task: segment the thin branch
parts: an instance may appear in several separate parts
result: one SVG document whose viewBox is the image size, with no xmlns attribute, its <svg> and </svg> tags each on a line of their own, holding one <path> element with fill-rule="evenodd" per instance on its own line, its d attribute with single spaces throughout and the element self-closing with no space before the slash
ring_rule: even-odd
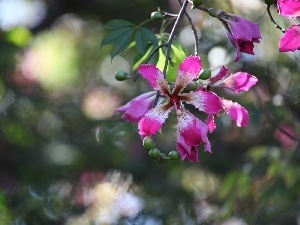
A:
<svg viewBox="0 0 300 225">
<path fill-rule="evenodd" d="M 267 11 L 270 18 L 273 23 L 274 23 L 275 27 L 282 31 L 284 34 L 285 32 L 285 30 L 277 24 L 273 17 L 271 13 L 270 8 L 271 5 L 267 5 Z"/>
<path fill-rule="evenodd" d="M 260 96 L 259 95 L 255 87 L 254 86 L 252 90 L 256 99 L 257 105 L 258 103 L 258 108 L 264 113 L 269 120 L 278 130 L 284 134 L 289 138 L 292 140 L 297 142 L 300 141 L 300 139 L 293 135 L 288 132 L 279 125 L 269 112 L 269 111 L 265 109 L 265 108 L 261 102 Z"/>
<path fill-rule="evenodd" d="M 166 79 L 166 74 L 168 63 L 170 59 L 170 55 L 171 45 L 175 35 L 175 31 L 178 25 L 180 20 L 185 12 L 188 2 L 188 0 L 185 0 L 185 1 L 182 6 L 178 14 L 178 16 L 175 22 L 171 32 L 168 40 L 166 44 L 167 44 L 166 58 L 164 68 L 163 73 Z"/>
<path fill-rule="evenodd" d="M 153 50 L 149 55 L 145 61 L 144 63 L 147 64 L 148 62 L 159 49 L 167 45 L 164 43 L 160 45 L 159 45 L 154 49 Z M 139 75 L 139 74 L 137 71 L 136 74 L 134 76 L 132 84 L 138 79 Z"/>
<path fill-rule="evenodd" d="M 202 11 L 208 12 L 210 10 L 208 8 L 201 6 L 196 6 L 198 7 L 194 7 Z M 193 1 L 192 0 L 188 0 L 189 2 L 189 3 L 193 4 Z"/>
<path fill-rule="evenodd" d="M 185 10 L 185 13 L 184 11 L 185 15 L 187 18 L 191 26 L 191 28 L 193 32 L 195 45 L 194 46 L 194 55 L 197 56 L 198 54 L 198 50 L 199 42 L 198 38 L 197 31 L 193 23 L 191 18 L 187 12 Z M 178 0 L 179 3 L 182 7 L 182 3 L 181 0 Z"/>
</svg>

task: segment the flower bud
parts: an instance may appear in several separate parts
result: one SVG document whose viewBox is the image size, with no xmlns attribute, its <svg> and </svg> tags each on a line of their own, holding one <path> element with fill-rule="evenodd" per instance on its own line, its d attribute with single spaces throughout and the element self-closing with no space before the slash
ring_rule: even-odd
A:
<svg viewBox="0 0 300 225">
<path fill-rule="evenodd" d="M 149 154 L 151 158 L 155 159 L 159 159 L 160 157 L 160 151 L 156 148 L 152 148 L 151 150 L 150 148 Z"/>
<path fill-rule="evenodd" d="M 170 153 L 169 151 L 168 157 L 172 160 L 177 160 L 179 157 L 179 153 L 176 151 L 171 151 Z"/>
<path fill-rule="evenodd" d="M 158 11 L 154 11 L 156 12 L 152 12 L 151 15 L 151 20 L 153 21 L 157 21 L 163 19 L 164 15 L 160 12 Z"/>
<path fill-rule="evenodd" d="M 212 8 L 208 9 L 208 12 L 210 16 L 218 18 L 220 14 L 222 14 L 224 11 L 220 9 L 215 8 Z"/>
<path fill-rule="evenodd" d="M 205 69 L 200 73 L 199 77 L 200 79 L 205 80 L 209 79 L 211 76 L 211 70 L 207 69 Z"/>
<path fill-rule="evenodd" d="M 143 144 L 144 148 L 148 151 L 155 147 L 155 145 L 154 141 L 151 137 L 147 136 L 149 137 L 145 137 L 143 140 Z"/>
<path fill-rule="evenodd" d="M 196 91 L 198 89 L 199 85 L 196 81 L 193 81 L 187 85 L 184 89 L 183 92 L 187 93 L 192 91 Z"/>
<path fill-rule="evenodd" d="M 123 81 L 128 79 L 129 77 L 128 73 L 122 70 L 118 70 L 115 74 L 115 79 L 119 81 Z"/>
<path fill-rule="evenodd" d="M 275 4 L 276 1 L 274 0 L 264 0 L 265 2 L 265 4 L 270 5 Z"/>
<path fill-rule="evenodd" d="M 193 0 L 193 4 L 192 8 L 194 8 L 200 6 L 202 3 L 203 5 L 203 0 Z"/>
</svg>

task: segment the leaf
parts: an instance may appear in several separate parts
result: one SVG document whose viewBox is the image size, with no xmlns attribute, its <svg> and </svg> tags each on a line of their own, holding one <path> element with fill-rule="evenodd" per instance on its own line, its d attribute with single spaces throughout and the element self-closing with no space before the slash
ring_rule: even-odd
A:
<svg viewBox="0 0 300 225">
<path fill-rule="evenodd" d="M 148 44 L 146 47 L 146 51 L 145 54 L 142 54 L 138 52 L 134 57 L 133 62 L 133 71 L 137 69 L 139 65 L 143 63 L 155 48 L 156 47 L 149 43 Z M 157 52 L 155 53 L 154 53 L 150 60 L 147 63 L 151 64 L 156 65 L 156 64 L 158 60 L 158 52 Z"/>
<path fill-rule="evenodd" d="M 147 43 L 148 43 L 147 38 L 144 34 L 141 29 L 138 29 L 136 32 L 135 37 L 136 47 L 139 53 L 144 54 L 145 52 L 146 47 Z"/>
<path fill-rule="evenodd" d="M 100 48 L 105 45 L 109 44 L 113 44 L 117 45 L 119 42 L 123 40 L 124 36 L 126 33 L 130 33 L 134 31 L 133 30 L 132 28 L 124 28 L 114 31 L 110 32 L 107 36 L 104 37 L 101 43 Z"/>
<path fill-rule="evenodd" d="M 152 43 L 154 47 L 158 46 L 158 41 L 156 36 L 155 33 L 147 28 L 143 28 L 142 26 L 141 30 L 144 35 L 147 39 L 148 40 Z"/>
<path fill-rule="evenodd" d="M 168 82 L 173 82 L 176 80 L 177 72 L 179 66 L 186 56 L 186 55 L 183 49 L 179 43 L 175 41 L 172 42 L 175 43 L 171 45 L 171 50 L 170 54 L 171 62 L 168 63 L 168 65 L 166 74 L 166 78 Z M 159 51 L 159 57 L 157 65 L 158 68 L 163 72 L 164 67 L 165 65 L 166 55 L 166 51 L 161 49 Z"/>
<path fill-rule="evenodd" d="M 129 28 L 124 28 L 116 30 L 115 30 L 110 33 L 105 37 L 104 38 L 101 43 L 100 48 L 105 45 L 110 44 L 114 45 L 111 53 L 111 59 L 113 59 L 116 55 L 120 53 L 129 47 L 130 44 L 133 40 L 133 38 L 135 30 L 133 27 L 127 27 Z"/>
<path fill-rule="evenodd" d="M 132 42 L 134 35 L 134 30 L 130 29 L 128 32 L 124 33 L 123 37 L 122 37 L 117 44 L 116 42 L 112 50 L 111 55 L 111 59 L 112 59 L 117 55 L 127 49 L 131 42 Z"/>
<path fill-rule="evenodd" d="M 146 28 L 140 27 L 142 28 L 137 29 L 135 37 L 136 45 L 136 47 L 139 53 L 144 54 L 146 50 L 147 45 L 148 43 L 152 43 L 152 45 L 156 47 L 158 44 L 158 42 L 155 34 L 150 30 Z"/>
<path fill-rule="evenodd" d="M 111 30 L 124 28 L 129 27 L 133 27 L 136 25 L 128 21 L 120 19 L 113 19 L 115 20 L 111 20 L 104 25 L 105 28 L 107 29 L 111 29 Z"/>
</svg>

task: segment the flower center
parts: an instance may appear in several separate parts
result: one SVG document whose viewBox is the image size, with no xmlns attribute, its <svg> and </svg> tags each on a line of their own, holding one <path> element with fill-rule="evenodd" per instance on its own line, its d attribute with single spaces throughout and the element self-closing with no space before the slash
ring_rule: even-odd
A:
<svg viewBox="0 0 300 225">
<path fill-rule="evenodd" d="M 177 111 L 180 107 L 180 101 L 177 95 L 171 95 L 170 97 L 170 101 L 171 103 L 174 107 L 175 111 Z"/>
</svg>

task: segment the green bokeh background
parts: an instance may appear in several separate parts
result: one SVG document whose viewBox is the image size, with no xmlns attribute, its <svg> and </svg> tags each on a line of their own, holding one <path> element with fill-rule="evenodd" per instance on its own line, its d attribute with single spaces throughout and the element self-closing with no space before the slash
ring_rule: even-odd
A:
<svg viewBox="0 0 300 225">
<path fill-rule="evenodd" d="M 278 126 L 296 137 L 299 132 L 300 92 L 299 53 L 278 53 L 278 42 L 282 33 L 270 22 L 263 2 L 256 0 L 250 5 L 241 5 L 236 1 L 207 1 L 203 4 L 208 7 L 218 7 L 258 23 L 263 37 L 260 44 L 255 44 L 255 56 L 243 54 L 239 63 L 231 63 L 236 52 L 227 39 L 221 23 L 198 10 L 190 11 L 200 34 L 199 52 L 204 67 L 215 69 L 226 63 L 231 72 L 244 71 L 254 75 L 260 80 L 255 88 L 248 92 L 236 95 L 226 91 L 217 90 L 218 94 L 238 102 L 248 110 L 250 119 L 248 127 L 237 128 L 226 114 L 217 119 L 217 130 L 209 135 L 213 153 L 207 154 L 199 147 L 199 166 L 187 161 L 169 161 L 160 165 L 149 157 L 137 132 L 137 125 L 126 122 L 113 110 L 136 96 L 150 89 L 142 78 L 133 84 L 114 80 L 114 72 L 121 69 L 131 73 L 134 50 L 125 51 L 110 61 L 111 46 L 99 47 L 106 31 L 103 24 L 112 19 L 125 19 L 137 24 L 149 18 L 152 11 L 159 9 L 177 14 L 179 8 L 178 1 L 131 0 L 126 2 L 117 0 L 55 0 L 42 2 L 46 10 L 45 16 L 35 26 L 27 27 L 21 23 L 0 31 L 0 225 L 66 224 L 71 225 L 106 224 L 207 224 L 226 225 L 259 224 L 300 225 L 300 150 L 297 143 L 278 130 Z M 161 133 L 156 136 L 157 146 L 165 153 L 175 149 L 176 117 L 171 115 Z M 138 214 L 132 213 L 132 209 L 115 216 L 116 208 L 130 206 L 131 202 L 112 203 L 124 192 L 139 199 Z M 191 34 L 181 32 L 190 26 L 185 18 L 176 33 L 180 42 L 190 55 L 194 46 L 189 44 Z M 281 18 L 277 15 L 276 8 L 272 7 L 272 13 L 280 25 L 286 28 L 298 21 Z M 144 26 L 159 32 L 159 23 L 151 22 Z"/>
</svg>

